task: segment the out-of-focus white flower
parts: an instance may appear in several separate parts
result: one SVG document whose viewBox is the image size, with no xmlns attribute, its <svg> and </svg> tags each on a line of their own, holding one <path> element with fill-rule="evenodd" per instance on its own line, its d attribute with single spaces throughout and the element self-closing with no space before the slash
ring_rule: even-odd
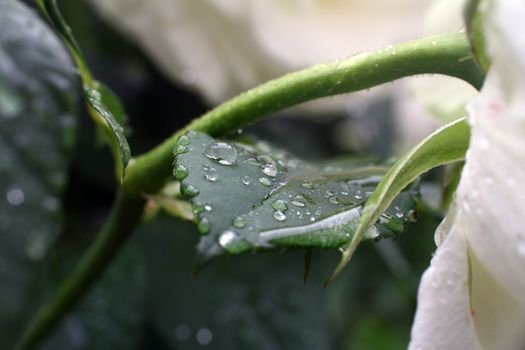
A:
<svg viewBox="0 0 525 350">
<path fill-rule="evenodd" d="M 432 115 L 445 123 L 464 116 L 466 103 L 472 99 L 478 92 L 470 85 L 462 80 L 443 76 L 429 77 L 417 77 L 413 79 L 413 92 L 418 102 Z M 434 2 L 427 12 L 424 25 L 424 31 L 426 35 L 432 35 L 464 29 L 463 12 L 466 0 L 439 0 Z"/>
<path fill-rule="evenodd" d="M 169 77 L 176 81 L 188 84 L 200 92 L 212 103 L 219 103 L 247 89 L 286 73 L 326 61 L 343 58 L 357 53 L 419 36 L 422 31 L 424 12 L 432 0 L 201 0 L 91 0 L 108 20 L 136 39 Z"/>
<path fill-rule="evenodd" d="M 455 205 L 436 233 L 436 242 L 439 246 L 430 266 L 423 276 L 418 295 L 418 306 L 412 332 L 411 349 L 525 349 L 525 191 L 523 187 L 525 180 L 525 44 L 525 2 L 521 0 L 490 0 L 481 3 L 486 6 L 484 29 L 492 64 L 481 94 L 470 103 L 468 109 L 472 132 L 466 163 L 456 195 Z"/>
</svg>

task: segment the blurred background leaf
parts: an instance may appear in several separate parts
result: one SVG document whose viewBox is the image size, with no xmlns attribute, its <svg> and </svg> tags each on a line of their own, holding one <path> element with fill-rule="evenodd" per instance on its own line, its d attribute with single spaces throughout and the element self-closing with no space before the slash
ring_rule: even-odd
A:
<svg viewBox="0 0 525 350">
<path fill-rule="evenodd" d="M 0 310 L 0 349 L 9 347 L 29 315 L 27 311 L 34 306 L 38 293 L 37 280 L 42 271 L 42 262 L 60 231 L 62 199 L 67 181 L 67 172 L 75 139 L 77 93 L 79 88 L 78 79 L 68 54 L 61 42 L 43 22 L 29 9 L 18 1 L 2 0 L 0 6 L 0 110 Z"/>
</svg>

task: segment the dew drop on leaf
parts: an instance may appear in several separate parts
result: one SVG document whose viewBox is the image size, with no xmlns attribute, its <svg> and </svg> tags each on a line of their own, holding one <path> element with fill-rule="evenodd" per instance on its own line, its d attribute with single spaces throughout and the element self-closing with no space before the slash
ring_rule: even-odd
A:
<svg viewBox="0 0 525 350">
<path fill-rule="evenodd" d="M 237 228 L 242 228 L 246 225 L 246 221 L 243 216 L 238 216 L 232 221 L 232 225 Z"/>
<path fill-rule="evenodd" d="M 174 174 L 175 178 L 179 181 L 181 181 L 187 177 L 188 175 L 188 169 L 183 165 L 177 165 L 174 170 Z"/>
<path fill-rule="evenodd" d="M 216 182 L 219 176 L 217 170 L 214 168 L 209 168 L 208 172 L 205 173 L 205 179 L 211 182 Z"/>
<path fill-rule="evenodd" d="M 272 185 L 271 179 L 270 181 L 268 178 L 258 178 L 259 183 L 261 183 L 263 185 L 268 187 Z"/>
<path fill-rule="evenodd" d="M 275 200 L 272 204 L 272 208 L 276 210 L 284 212 L 284 211 L 288 210 L 288 206 L 286 202 L 287 201 L 285 201 L 281 199 L 277 199 L 279 200 Z"/>
<path fill-rule="evenodd" d="M 196 196 L 200 193 L 198 189 L 193 185 L 189 184 L 186 184 L 181 187 L 181 191 L 183 195 L 184 195 L 188 198 L 192 198 Z"/>
<path fill-rule="evenodd" d="M 285 221 L 287 217 L 286 216 L 283 212 L 278 210 L 273 213 L 273 218 L 278 221 L 280 222 Z"/>
<path fill-rule="evenodd" d="M 305 198 L 301 195 L 296 195 L 290 203 L 297 207 L 304 207 L 306 205 L 305 200 Z"/>
<path fill-rule="evenodd" d="M 204 152 L 204 154 L 207 158 L 211 159 L 220 164 L 225 165 L 232 165 L 236 163 L 237 159 L 237 152 L 235 148 L 231 144 L 223 142 L 217 142 L 208 146 Z"/>
<path fill-rule="evenodd" d="M 205 235 L 209 233 L 211 226 L 209 219 L 205 217 L 201 218 L 197 226 L 198 230 L 200 234 Z"/>
<path fill-rule="evenodd" d="M 222 233 L 219 238 L 219 244 L 224 248 L 225 248 L 229 245 L 238 237 L 236 233 L 234 231 L 228 230 Z"/>
<path fill-rule="evenodd" d="M 251 180 L 249 176 L 244 176 L 243 178 L 242 176 L 241 182 L 245 185 L 247 186 L 251 184 Z"/>
</svg>

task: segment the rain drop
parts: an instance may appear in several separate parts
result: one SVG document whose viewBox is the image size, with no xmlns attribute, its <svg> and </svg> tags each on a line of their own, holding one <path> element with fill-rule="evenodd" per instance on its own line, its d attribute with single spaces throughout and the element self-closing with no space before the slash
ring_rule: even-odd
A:
<svg viewBox="0 0 525 350">
<path fill-rule="evenodd" d="M 184 184 L 181 188 L 181 190 L 182 194 L 186 196 L 188 198 L 192 198 L 198 195 L 200 192 L 196 186 L 189 184 Z"/>
<path fill-rule="evenodd" d="M 205 156 L 215 161 L 220 164 L 225 165 L 233 165 L 237 160 L 237 152 L 235 148 L 231 144 L 223 142 L 219 142 L 209 145 L 204 153 Z"/>
<path fill-rule="evenodd" d="M 219 240 L 219 244 L 224 248 L 225 248 L 230 244 L 238 237 L 236 233 L 233 231 L 227 230 L 229 231 L 225 231 L 220 235 Z"/>
<path fill-rule="evenodd" d="M 277 167 L 273 164 L 269 163 L 262 165 L 262 172 L 266 175 L 271 177 L 275 177 L 277 174 Z"/>
<path fill-rule="evenodd" d="M 279 200 L 275 200 L 272 204 L 272 208 L 275 210 L 281 211 L 283 212 L 289 209 L 288 208 L 287 202 L 281 199 L 277 199 Z"/>
<path fill-rule="evenodd" d="M 313 188 L 313 184 L 311 182 L 307 181 L 306 181 L 302 183 L 301 186 L 302 187 L 307 189 L 311 189 Z"/>
<path fill-rule="evenodd" d="M 23 191 L 20 188 L 16 187 L 12 187 L 6 191 L 6 199 L 8 203 L 14 206 L 18 206 L 24 203 L 25 199 L 25 195 Z"/>
<path fill-rule="evenodd" d="M 182 181 L 184 179 L 188 176 L 188 169 L 183 165 L 179 165 L 181 164 L 177 165 L 176 166 L 173 173 L 173 174 L 178 181 Z"/>
<path fill-rule="evenodd" d="M 246 220 L 242 216 L 238 216 L 232 221 L 232 225 L 237 228 L 241 228 L 245 227 L 246 223 Z"/>
<path fill-rule="evenodd" d="M 272 186 L 272 181 L 267 178 L 259 178 L 258 180 L 262 185 L 267 186 L 267 187 Z"/>
<path fill-rule="evenodd" d="M 291 202 L 294 206 L 300 207 L 304 207 L 306 205 L 305 200 L 305 198 L 301 195 L 296 195 Z"/>
<path fill-rule="evenodd" d="M 251 181 L 250 177 L 248 176 L 244 176 L 241 180 L 242 183 L 247 186 L 250 185 Z"/>
<path fill-rule="evenodd" d="M 205 217 L 201 218 L 197 226 L 198 230 L 201 235 L 205 235 L 209 233 L 211 226 L 209 219 Z"/>
<path fill-rule="evenodd" d="M 196 334 L 196 338 L 197 342 L 201 345 L 206 345 L 210 344 L 213 339 L 213 334 L 209 329 L 205 328 L 202 328 L 198 330 Z"/>
<path fill-rule="evenodd" d="M 180 340 L 183 341 L 188 340 L 191 335 L 191 329 L 188 325 L 182 324 L 180 325 L 178 325 L 175 330 L 175 337 Z"/>
<path fill-rule="evenodd" d="M 208 172 L 205 175 L 205 179 L 211 182 L 216 182 L 219 176 L 217 170 L 214 168 L 210 168 Z"/>
<path fill-rule="evenodd" d="M 278 210 L 273 213 L 273 218 L 278 221 L 281 222 L 286 220 L 286 216 L 283 212 Z"/>
<path fill-rule="evenodd" d="M 339 199 L 335 196 L 333 196 L 329 198 L 329 202 L 335 205 L 341 204 L 340 203 Z"/>
</svg>

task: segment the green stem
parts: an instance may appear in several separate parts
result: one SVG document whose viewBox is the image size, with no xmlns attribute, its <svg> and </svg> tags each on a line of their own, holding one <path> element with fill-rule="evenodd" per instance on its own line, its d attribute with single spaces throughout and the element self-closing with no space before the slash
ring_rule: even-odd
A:
<svg viewBox="0 0 525 350">
<path fill-rule="evenodd" d="M 426 38 L 408 42 L 334 62 L 315 66 L 274 80 L 248 91 L 210 111 L 175 134 L 153 150 L 129 162 L 122 188 L 114 205 L 111 216 L 71 277 L 63 283 L 54 299 L 39 312 L 24 334 L 16 349 L 30 349 L 52 329 L 60 319 L 82 296 L 102 272 L 138 222 L 143 210 L 143 193 L 156 193 L 170 176 L 175 144 L 179 135 L 189 130 L 199 130 L 217 137 L 257 120 L 266 115 L 306 101 L 365 89 L 404 77 L 419 74 L 442 74 L 460 78 L 479 89 L 485 76 L 473 59 L 464 32 L 447 35 Z"/>
<path fill-rule="evenodd" d="M 252 123 L 266 115 L 314 99 L 362 90 L 408 76 L 423 74 L 441 74 L 456 77 L 466 81 L 479 90 L 483 82 L 484 74 L 473 59 L 465 33 L 454 33 L 445 35 L 424 38 L 395 45 L 375 51 L 363 53 L 346 59 L 319 65 L 278 78 L 246 92 L 226 102 L 190 123 L 187 127 L 175 134 L 153 150 L 131 161 L 126 170 L 125 187 L 132 192 L 156 192 L 163 184 L 170 174 L 174 148 L 178 137 L 187 130 L 195 130 L 205 132 L 213 136 L 220 136 L 245 125 Z"/>
<path fill-rule="evenodd" d="M 60 320 L 63 315 L 84 295 L 92 283 L 102 274 L 109 263 L 129 236 L 141 217 L 145 203 L 144 199 L 127 194 L 121 190 L 114 201 L 111 215 L 98 235 L 94 243 L 82 258 L 71 277 L 63 282 L 52 301 L 39 310 L 29 326 L 25 331 L 15 349 L 19 350 L 32 349 L 40 340 L 47 335 Z"/>
</svg>

